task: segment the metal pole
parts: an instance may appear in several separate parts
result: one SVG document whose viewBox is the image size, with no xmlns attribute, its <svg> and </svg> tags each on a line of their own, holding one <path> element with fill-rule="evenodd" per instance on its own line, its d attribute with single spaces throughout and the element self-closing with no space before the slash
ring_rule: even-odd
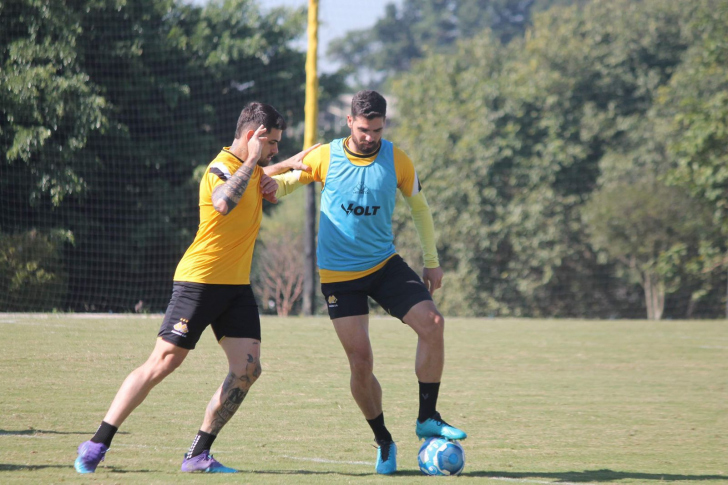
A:
<svg viewBox="0 0 728 485">
<path fill-rule="evenodd" d="M 317 140 L 318 98 L 317 52 L 318 42 L 318 0 L 309 0 L 308 7 L 308 48 L 306 62 L 306 84 L 305 117 L 304 148 L 312 146 Z M 315 300 L 316 292 L 315 285 L 316 277 L 315 232 L 316 216 L 316 188 L 314 182 L 305 187 L 304 268 L 303 295 L 303 314 L 309 316 L 315 313 Z"/>
</svg>

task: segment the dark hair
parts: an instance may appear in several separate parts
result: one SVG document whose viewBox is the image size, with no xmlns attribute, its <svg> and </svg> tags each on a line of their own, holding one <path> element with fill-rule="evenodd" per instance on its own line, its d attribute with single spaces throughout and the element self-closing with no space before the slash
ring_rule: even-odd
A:
<svg viewBox="0 0 728 485">
<path fill-rule="evenodd" d="M 370 120 L 374 118 L 386 116 L 386 108 L 387 104 L 385 98 L 375 91 L 367 90 L 357 92 L 352 99 L 351 106 L 351 113 L 352 117 L 362 116 L 365 118 Z"/>
<path fill-rule="evenodd" d="M 237 122 L 235 137 L 237 139 L 241 137 L 245 131 L 257 129 L 261 124 L 269 131 L 274 128 L 282 131 L 287 128 L 286 122 L 282 115 L 274 108 L 270 105 L 258 102 L 251 102 L 242 110 Z"/>
</svg>

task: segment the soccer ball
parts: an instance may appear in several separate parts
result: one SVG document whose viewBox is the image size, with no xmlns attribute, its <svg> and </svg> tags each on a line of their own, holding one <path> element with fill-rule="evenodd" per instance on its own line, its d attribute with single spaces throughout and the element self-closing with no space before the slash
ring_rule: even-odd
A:
<svg viewBox="0 0 728 485">
<path fill-rule="evenodd" d="M 420 469 L 425 475 L 435 476 L 444 475 L 458 475 L 462 472 L 465 462 L 465 455 L 462 446 L 457 442 L 438 437 L 434 437 L 426 440 L 419 450 L 418 460 Z"/>
</svg>

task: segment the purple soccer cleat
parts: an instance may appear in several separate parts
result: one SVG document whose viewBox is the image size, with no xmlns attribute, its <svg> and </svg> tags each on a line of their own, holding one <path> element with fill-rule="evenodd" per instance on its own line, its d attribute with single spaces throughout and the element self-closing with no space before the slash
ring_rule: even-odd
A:
<svg viewBox="0 0 728 485">
<path fill-rule="evenodd" d="M 237 469 L 230 468 L 223 465 L 213 458 L 208 449 L 190 459 L 185 456 L 181 466 L 181 472 L 195 472 L 218 473 L 237 473 Z"/>
<path fill-rule="evenodd" d="M 74 463 L 74 467 L 77 472 L 83 474 L 94 473 L 99 463 L 104 460 L 105 454 L 109 448 L 102 443 L 98 443 L 90 441 L 87 441 L 78 446 L 78 456 Z"/>
</svg>

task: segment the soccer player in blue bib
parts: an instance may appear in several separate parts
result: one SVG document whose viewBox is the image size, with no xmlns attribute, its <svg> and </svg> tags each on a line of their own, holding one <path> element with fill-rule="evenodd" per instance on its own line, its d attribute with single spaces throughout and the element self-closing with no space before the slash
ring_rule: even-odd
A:
<svg viewBox="0 0 728 485">
<path fill-rule="evenodd" d="M 395 473 L 397 448 L 384 422 L 381 387 L 373 373 L 373 355 L 369 336 L 368 297 L 374 298 L 387 312 L 410 326 L 418 335 L 415 369 L 419 384 L 419 415 L 416 422 L 416 433 L 419 438 L 438 436 L 454 440 L 466 439 L 465 433 L 445 422 L 435 408 L 444 364 L 444 319 L 432 301 L 432 293 L 441 286 L 443 276 L 436 250 L 433 219 L 412 162 L 404 152 L 382 137 L 386 119 L 386 100 L 376 91 L 361 91 L 354 96 L 347 121 L 352 135 L 321 146 L 307 154 L 302 163 L 312 168 L 310 172 L 296 170 L 274 177 L 279 187 L 275 197 L 283 197 L 302 185 L 317 181 L 323 183 L 317 254 L 322 289 L 334 327 L 348 357 L 351 371 L 351 392 L 373 431 L 378 445 L 376 472 L 382 474 Z M 392 218 L 398 188 L 409 205 L 424 252 L 425 267 L 421 279 L 396 252 L 393 242 Z"/>
</svg>

